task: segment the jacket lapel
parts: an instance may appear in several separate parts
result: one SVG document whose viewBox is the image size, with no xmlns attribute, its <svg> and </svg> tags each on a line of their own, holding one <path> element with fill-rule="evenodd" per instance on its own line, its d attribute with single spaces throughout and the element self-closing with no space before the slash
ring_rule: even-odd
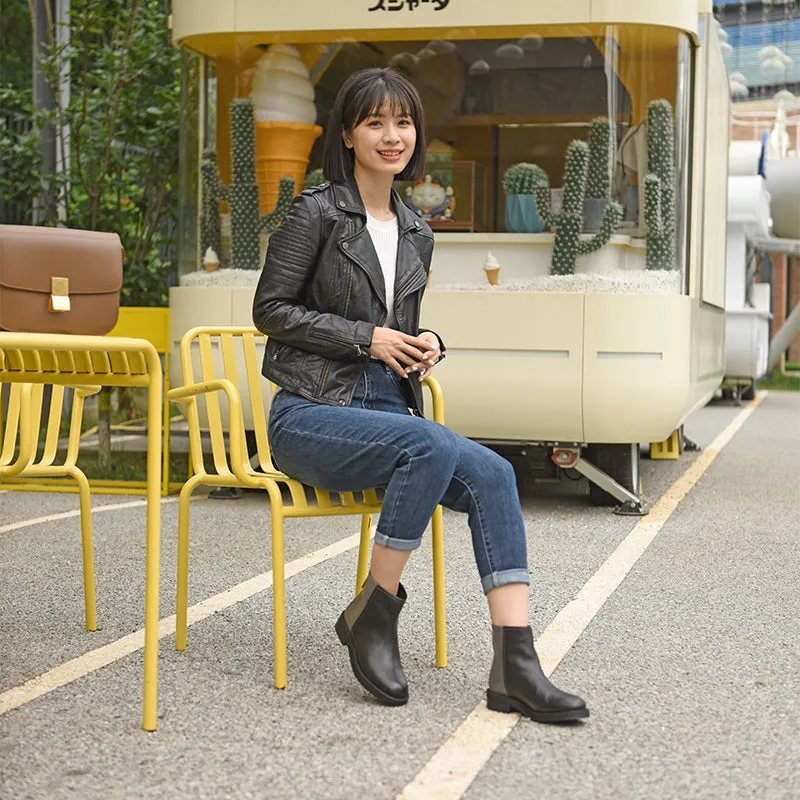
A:
<svg viewBox="0 0 800 800">
<path fill-rule="evenodd" d="M 392 201 L 398 220 L 398 244 L 397 263 L 395 281 L 395 302 L 398 306 L 407 295 L 424 285 L 427 277 L 419 254 L 417 238 L 415 234 L 421 229 L 421 223 L 417 217 L 402 201 L 396 191 L 392 189 Z"/>
<path fill-rule="evenodd" d="M 366 226 L 366 213 L 356 186 L 350 182 L 333 184 L 336 207 L 341 211 L 348 212 L 348 217 L 345 236 L 337 243 L 342 253 L 364 271 L 375 293 L 385 310 L 387 309 L 385 284 L 382 270 L 377 254 Z"/>
</svg>

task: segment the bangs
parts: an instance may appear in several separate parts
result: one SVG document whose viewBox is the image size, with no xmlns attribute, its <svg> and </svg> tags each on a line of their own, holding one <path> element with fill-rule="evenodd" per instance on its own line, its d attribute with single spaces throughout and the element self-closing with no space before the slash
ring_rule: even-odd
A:
<svg viewBox="0 0 800 800">
<path fill-rule="evenodd" d="M 414 97 L 405 84 L 382 78 L 364 85 L 354 95 L 352 104 L 353 120 L 343 120 L 345 129 L 352 130 L 370 116 L 384 112 L 394 116 L 406 116 L 416 123 L 418 116 L 417 104 Z"/>
<path fill-rule="evenodd" d="M 348 77 L 337 94 L 331 112 L 326 132 L 323 161 L 325 178 L 330 181 L 341 182 L 352 180 L 354 172 L 354 153 L 345 146 L 343 133 L 350 132 L 372 115 L 383 112 L 396 116 L 409 117 L 416 130 L 416 141 L 413 155 L 404 170 L 396 176 L 396 180 L 418 180 L 424 172 L 426 143 L 424 110 L 417 90 L 406 76 L 388 67 L 363 69 Z"/>
</svg>

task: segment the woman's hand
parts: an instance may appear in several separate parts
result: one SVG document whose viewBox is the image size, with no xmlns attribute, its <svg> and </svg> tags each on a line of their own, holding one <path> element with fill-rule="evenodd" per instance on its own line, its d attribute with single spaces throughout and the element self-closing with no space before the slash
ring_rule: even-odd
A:
<svg viewBox="0 0 800 800">
<path fill-rule="evenodd" d="M 422 332 L 416 339 L 424 340 L 427 348 L 423 354 L 422 359 L 404 370 L 406 376 L 417 374 L 419 382 L 428 377 L 432 372 L 434 367 L 442 357 L 440 350 L 438 337 L 431 331 Z"/>
<path fill-rule="evenodd" d="M 406 377 L 410 371 L 417 372 L 434 357 L 429 336 L 436 340 L 436 352 L 438 356 L 438 342 L 434 334 L 425 333 L 415 337 L 393 329 L 377 326 L 374 330 L 369 352 L 371 357 L 381 360 L 392 368 L 400 377 Z"/>
</svg>

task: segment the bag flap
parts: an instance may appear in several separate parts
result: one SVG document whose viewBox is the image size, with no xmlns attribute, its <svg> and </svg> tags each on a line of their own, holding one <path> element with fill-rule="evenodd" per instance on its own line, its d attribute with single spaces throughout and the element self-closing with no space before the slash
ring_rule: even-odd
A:
<svg viewBox="0 0 800 800">
<path fill-rule="evenodd" d="M 51 278 L 67 278 L 69 282 L 69 294 L 106 294 L 121 291 L 123 250 L 118 234 L 59 228 L 28 226 L 0 225 L 0 287 L 51 294 Z"/>
</svg>

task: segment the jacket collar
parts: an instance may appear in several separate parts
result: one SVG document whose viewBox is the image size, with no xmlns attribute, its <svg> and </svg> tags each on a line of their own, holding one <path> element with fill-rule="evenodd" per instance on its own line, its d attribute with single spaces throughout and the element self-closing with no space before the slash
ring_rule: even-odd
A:
<svg viewBox="0 0 800 800">
<path fill-rule="evenodd" d="M 334 200 L 336 207 L 342 210 L 359 214 L 366 219 L 366 212 L 355 182 L 351 180 L 344 183 L 331 183 L 334 194 Z M 405 233 L 411 230 L 420 231 L 422 227 L 417 217 L 403 202 L 396 190 L 392 187 L 391 194 L 392 206 L 397 216 L 399 233 Z"/>
</svg>

